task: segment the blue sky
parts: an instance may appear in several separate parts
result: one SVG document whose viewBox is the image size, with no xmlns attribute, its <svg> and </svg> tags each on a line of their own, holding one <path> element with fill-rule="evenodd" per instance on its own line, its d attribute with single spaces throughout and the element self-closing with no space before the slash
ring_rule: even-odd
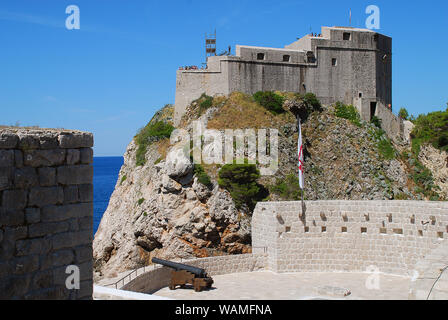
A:
<svg viewBox="0 0 448 320">
<path fill-rule="evenodd" d="M 414 115 L 445 109 L 448 98 L 448 1 L 442 1 L 335 1 L 331 0 L 301 1 L 230 0 L 226 2 L 194 0 L 171 1 L 115 0 L 1 0 L 0 5 L 0 124 L 12 125 L 16 124 L 85 130 L 95 133 L 95 156 L 123 155 L 127 145 L 140 127 L 144 126 L 158 109 L 167 103 L 174 103 L 176 70 L 182 65 L 199 65 L 204 61 L 203 34 L 217 29 L 218 51 L 237 44 L 282 47 L 309 32 L 320 32 L 320 26 L 348 26 L 350 7 L 352 11 L 352 26 L 364 28 L 367 15 L 364 11 L 369 4 L 377 5 L 381 11 L 381 32 L 393 38 L 393 104 L 395 112 L 404 105 Z M 77 5 L 80 9 L 81 29 L 68 31 L 65 27 L 67 5 Z"/>
</svg>

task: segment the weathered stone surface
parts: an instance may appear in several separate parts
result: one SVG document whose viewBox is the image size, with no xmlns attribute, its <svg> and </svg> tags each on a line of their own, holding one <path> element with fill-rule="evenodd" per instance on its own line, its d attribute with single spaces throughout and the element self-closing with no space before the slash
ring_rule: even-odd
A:
<svg viewBox="0 0 448 320">
<path fill-rule="evenodd" d="M 187 174 L 192 172 L 194 165 L 190 160 L 185 154 L 183 148 L 175 148 L 169 152 L 166 159 L 165 169 L 168 176 L 176 180 L 176 178 L 180 178 L 187 175 Z"/>
<path fill-rule="evenodd" d="M 46 149 L 56 149 L 59 147 L 58 134 L 55 132 L 47 132 L 49 133 L 40 134 L 39 136 L 40 148 L 45 150 Z"/>
<path fill-rule="evenodd" d="M 8 189 L 12 186 L 14 169 L 11 167 L 0 167 L 0 191 Z"/>
<path fill-rule="evenodd" d="M 22 168 L 24 164 L 23 156 L 23 152 L 20 150 L 14 150 L 15 166 L 17 168 Z"/>
<path fill-rule="evenodd" d="M 0 282 L 0 299 L 4 300 L 11 299 L 23 296 L 28 290 L 30 285 L 31 279 L 31 275 L 27 274 L 22 276 L 14 276 L 8 277 Z"/>
<path fill-rule="evenodd" d="M 79 200 L 82 202 L 92 202 L 93 200 L 93 184 L 84 184 L 78 186 L 79 192 Z"/>
<path fill-rule="evenodd" d="M 72 265 L 75 261 L 75 256 L 72 249 L 65 249 L 64 250 L 60 250 L 52 253 L 53 266 Z"/>
<path fill-rule="evenodd" d="M 14 164 L 14 151 L 12 150 L 6 150 L 0 149 L 0 167 L 12 167 Z"/>
<path fill-rule="evenodd" d="M 92 261 L 93 257 L 93 251 L 91 246 L 83 246 L 85 247 L 81 247 L 75 248 L 76 263 L 82 263 L 88 261 Z"/>
<path fill-rule="evenodd" d="M 93 147 L 93 135 L 89 133 L 74 133 L 66 134 L 62 133 L 59 137 L 59 141 L 61 149 L 62 148 L 70 149 L 79 148 L 89 148 Z"/>
<path fill-rule="evenodd" d="M 38 167 L 47 167 L 60 165 L 64 164 L 65 158 L 65 149 L 52 149 L 50 150 L 32 150 L 24 152 L 24 162 L 25 166 Z"/>
<path fill-rule="evenodd" d="M 77 149 L 68 149 L 67 152 L 66 160 L 66 164 L 71 165 L 78 164 L 80 161 L 80 151 Z"/>
<path fill-rule="evenodd" d="M 18 133 L 19 141 L 19 148 L 23 150 L 38 149 L 40 146 L 39 138 L 38 134 L 34 134 L 29 132 L 20 132 Z"/>
<path fill-rule="evenodd" d="M 9 262 L 13 271 L 13 274 L 18 275 L 26 274 L 27 273 L 31 273 L 38 270 L 39 268 L 39 258 L 36 254 L 31 256 L 27 256 L 15 258 L 10 261 Z"/>
<path fill-rule="evenodd" d="M 9 132 L 0 132 L 0 149 L 12 149 L 16 147 L 19 141 L 19 139 L 17 135 L 13 133 Z"/>
<path fill-rule="evenodd" d="M 62 166 L 57 168 L 57 180 L 59 184 L 65 185 L 90 184 L 93 180 L 93 167 L 89 165 L 79 165 L 75 166 Z"/>
<path fill-rule="evenodd" d="M 36 206 L 41 207 L 58 204 L 62 204 L 64 200 L 64 195 L 62 187 L 37 187 L 31 189 L 29 195 L 29 206 Z"/>
<path fill-rule="evenodd" d="M 22 256 L 36 254 L 43 254 L 49 252 L 51 247 L 49 242 L 47 240 L 43 239 L 25 239 L 23 240 L 18 240 L 16 243 L 16 255 L 18 256 Z"/>
<path fill-rule="evenodd" d="M 0 209 L 0 226 L 19 226 L 23 224 L 24 222 L 24 214 L 23 210 L 8 210 L 1 208 Z"/>
<path fill-rule="evenodd" d="M 26 207 L 27 203 L 27 192 L 22 190 L 5 190 L 2 194 L 2 207 L 7 210 L 12 209 L 23 209 Z"/>
<path fill-rule="evenodd" d="M 93 213 L 93 203 L 78 203 L 74 204 L 55 206 L 49 206 L 41 208 L 41 220 L 44 222 L 51 222 L 62 221 L 73 218 L 78 218 L 87 217 L 92 219 Z"/>
<path fill-rule="evenodd" d="M 39 183 L 37 174 L 35 168 L 29 167 L 25 167 L 23 168 L 17 169 L 15 170 L 14 179 L 14 186 L 17 188 L 22 189 L 26 189 L 37 186 Z"/>
<path fill-rule="evenodd" d="M 33 238 L 36 237 L 40 237 L 48 235 L 55 234 L 68 231 L 69 229 L 69 224 L 64 221 L 62 222 L 37 223 L 30 225 L 28 228 L 29 237 Z"/>
<path fill-rule="evenodd" d="M 38 208 L 26 208 L 25 213 L 25 219 L 27 224 L 31 224 L 40 222 L 40 209 Z"/>
<path fill-rule="evenodd" d="M 74 185 L 72 186 L 65 186 L 64 189 L 64 204 L 71 204 L 79 202 L 79 197 L 78 186 Z"/>
<path fill-rule="evenodd" d="M 84 148 L 80 149 L 80 159 L 82 164 L 89 164 L 93 163 L 93 149 L 89 148 Z"/>
<path fill-rule="evenodd" d="M 45 167 L 37 168 L 38 172 L 40 186 L 45 187 L 55 186 L 56 184 L 56 170 L 55 168 Z"/>
</svg>

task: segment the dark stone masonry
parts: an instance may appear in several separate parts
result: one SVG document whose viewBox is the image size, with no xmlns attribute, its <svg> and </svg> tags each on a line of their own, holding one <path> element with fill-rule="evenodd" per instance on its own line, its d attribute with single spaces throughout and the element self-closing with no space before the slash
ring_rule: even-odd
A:
<svg viewBox="0 0 448 320">
<path fill-rule="evenodd" d="M 93 134 L 78 131 L 47 129 L 0 128 L 0 299 L 92 299 L 93 282 L 92 269 L 93 211 Z M 79 267 L 79 289 L 68 289 L 66 285 L 67 278 L 75 274 L 66 270 L 71 264 Z"/>
</svg>

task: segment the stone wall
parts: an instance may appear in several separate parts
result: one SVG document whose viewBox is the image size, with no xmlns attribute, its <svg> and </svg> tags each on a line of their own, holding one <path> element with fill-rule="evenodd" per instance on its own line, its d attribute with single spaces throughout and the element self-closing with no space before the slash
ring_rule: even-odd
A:
<svg viewBox="0 0 448 320">
<path fill-rule="evenodd" d="M 264 270 L 266 265 L 266 254 L 265 253 L 254 254 L 232 255 L 185 260 L 177 262 L 205 269 L 209 276 L 257 271 Z M 124 278 L 123 281 L 117 284 L 118 289 L 144 293 L 153 293 L 169 285 L 171 270 L 170 268 L 155 265 L 143 268 L 137 270 L 127 278 Z"/>
<path fill-rule="evenodd" d="M 44 129 L 28 129 L 2 128 L 0 132 L 0 299 L 91 299 L 92 293 L 93 184 L 93 149 L 93 134 L 75 131 Z M 65 284 L 67 277 L 66 268 L 69 264 L 79 266 L 81 280 L 79 290 L 68 290 Z"/>
<path fill-rule="evenodd" d="M 415 264 L 433 249 L 440 245 L 447 238 L 448 226 L 448 202 L 400 201 L 306 201 L 306 211 L 304 216 L 300 217 L 302 211 L 300 202 L 284 202 L 258 203 L 253 215 L 252 226 L 252 243 L 255 248 L 254 253 L 261 252 L 256 247 L 268 247 L 268 269 L 277 272 L 365 272 L 368 266 L 376 266 L 379 272 L 412 276 Z"/>
</svg>

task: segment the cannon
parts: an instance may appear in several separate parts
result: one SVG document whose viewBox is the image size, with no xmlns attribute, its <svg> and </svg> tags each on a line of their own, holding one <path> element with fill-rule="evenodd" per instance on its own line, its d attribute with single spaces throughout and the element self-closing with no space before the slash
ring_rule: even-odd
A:
<svg viewBox="0 0 448 320">
<path fill-rule="evenodd" d="M 207 273 L 204 269 L 196 267 L 164 260 L 157 258 L 152 258 L 152 262 L 158 264 L 168 267 L 172 269 L 170 282 L 169 289 L 174 290 L 178 285 L 185 289 L 186 284 L 191 284 L 196 292 L 199 292 L 206 288 L 210 289 L 213 283 L 213 279 L 209 277 Z"/>
</svg>

